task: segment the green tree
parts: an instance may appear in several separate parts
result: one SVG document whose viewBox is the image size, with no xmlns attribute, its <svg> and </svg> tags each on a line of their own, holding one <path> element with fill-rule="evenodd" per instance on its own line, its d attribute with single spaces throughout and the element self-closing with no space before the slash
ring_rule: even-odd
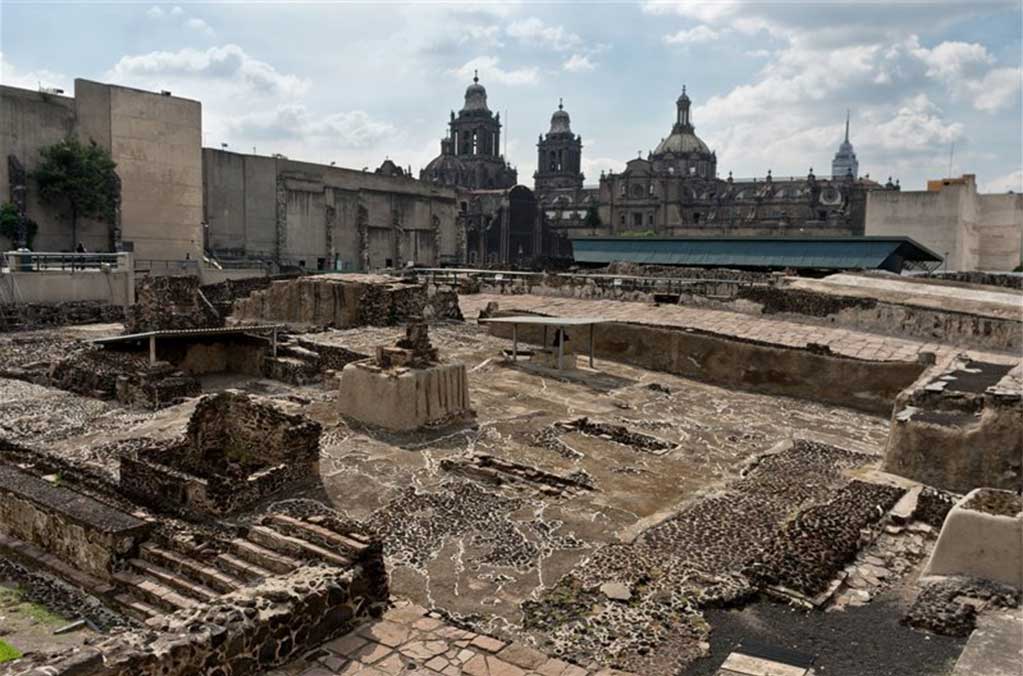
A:
<svg viewBox="0 0 1023 676">
<path fill-rule="evenodd" d="M 66 205 L 70 212 L 72 231 L 72 248 L 78 243 L 78 218 L 94 218 L 111 224 L 115 222 L 117 206 L 120 198 L 120 182 L 115 171 L 116 165 L 107 151 L 92 141 L 86 146 L 73 137 L 68 137 L 58 143 L 41 149 L 42 161 L 33 175 L 39 185 L 40 195 L 43 201 L 55 205 Z"/>
<path fill-rule="evenodd" d="M 9 202 L 5 202 L 0 207 L 0 235 L 8 239 L 12 248 L 18 247 L 18 235 L 19 215 L 17 206 L 13 203 Z M 38 231 L 38 225 L 31 219 L 26 217 L 25 222 L 25 226 L 26 246 L 31 249 L 33 245 L 33 241 Z"/>
<path fill-rule="evenodd" d="M 597 209 L 595 206 L 590 206 L 587 211 L 585 219 L 585 225 L 591 229 L 595 230 L 601 226 L 602 222 Z"/>
</svg>

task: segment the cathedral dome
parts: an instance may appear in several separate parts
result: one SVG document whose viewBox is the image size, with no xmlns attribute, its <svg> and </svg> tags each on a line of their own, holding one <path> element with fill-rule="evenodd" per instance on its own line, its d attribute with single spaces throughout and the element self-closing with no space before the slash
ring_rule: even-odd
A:
<svg viewBox="0 0 1023 676">
<path fill-rule="evenodd" d="M 558 110 L 552 115 L 550 128 L 548 134 L 554 134 L 571 133 L 570 122 L 570 116 L 563 108 L 563 103 L 559 100 Z"/>
<path fill-rule="evenodd" d="M 680 129 L 673 129 L 672 133 L 666 138 L 661 141 L 654 151 L 653 155 L 659 155 L 667 153 L 674 153 L 676 154 L 697 152 L 709 154 L 710 151 L 708 147 L 694 132 Z"/>
<path fill-rule="evenodd" d="M 465 103 L 462 111 L 489 111 L 487 104 L 487 95 L 486 90 L 483 86 L 479 84 L 478 72 L 474 73 L 473 84 L 468 86 L 465 93 Z"/>
</svg>

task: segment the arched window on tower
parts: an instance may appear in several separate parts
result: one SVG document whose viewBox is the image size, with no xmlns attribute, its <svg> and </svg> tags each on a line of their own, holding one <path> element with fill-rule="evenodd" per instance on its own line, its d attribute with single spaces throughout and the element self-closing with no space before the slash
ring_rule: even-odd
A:
<svg viewBox="0 0 1023 676">
<path fill-rule="evenodd" d="M 471 146 L 473 155 L 479 155 L 479 143 L 478 132 L 474 130 L 472 133 L 472 144 Z"/>
<path fill-rule="evenodd" d="M 464 131 L 462 137 L 462 142 L 460 150 L 461 154 L 467 154 L 471 151 L 472 145 L 472 137 L 469 131 Z"/>
<path fill-rule="evenodd" d="M 557 170 L 557 159 L 555 151 L 550 151 L 549 156 L 549 170 L 553 172 Z"/>
</svg>

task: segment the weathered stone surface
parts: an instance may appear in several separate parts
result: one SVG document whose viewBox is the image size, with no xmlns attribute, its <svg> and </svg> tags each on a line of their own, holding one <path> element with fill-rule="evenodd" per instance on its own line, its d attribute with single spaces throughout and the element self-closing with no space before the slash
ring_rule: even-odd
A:
<svg viewBox="0 0 1023 676">
<path fill-rule="evenodd" d="M 200 291 L 199 278 L 194 276 L 144 276 L 136 283 L 136 303 L 130 307 L 125 318 L 125 332 L 130 334 L 158 330 L 211 328 L 223 325 L 223 319 Z"/>
</svg>

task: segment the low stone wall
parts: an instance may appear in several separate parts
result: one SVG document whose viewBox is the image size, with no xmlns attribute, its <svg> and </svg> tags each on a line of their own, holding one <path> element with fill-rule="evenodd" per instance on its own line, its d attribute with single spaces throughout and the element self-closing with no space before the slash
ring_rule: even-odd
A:
<svg viewBox="0 0 1023 676">
<path fill-rule="evenodd" d="M 159 510 L 200 515 L 222 515 L 236 511 L 278 492 L 287 485 L 317 476 L 321 425 L 303 416 L 286 413 L 267 400 L 232 391 L 202 397 L 191 414 L 184 443 L 126 451 L 121 457 L 120 487 L 128 495 Z"/>
<path fill-rule="evenodd" d="M 0 466 L 0 532 L 36 545 L 86 573 L 103 578 L 108 577 L 116 561 L 129 555 L 150 529 L 149 524 L 79 493 L 61 487 L 7 466 Z"/>
<path fill-rule="evenodd" d="M 972 271 L 961 271 L 959 272 L 937 272 L 927 276 L 937 279 L 998 287 L 1018 289 L 1023 290 L 1023 274 L 1013 273 L 1003 273 Z"/>
<path fill-rule="evenodd" d="M 1011 366 L 979 363 L 960 358 L 934 367 L 897 398 L 894 410 L 884 464 L 886 470 L 928 485 L 960 493 L 980 487 L 990 487 L 1018 491 L 1023 490 L 1023 435 L 1020 430 L 1023 417 L 1023 394 L 1009 373 Z"/>
<path fill-rule="evenodd" d="M 381 598 L 361 566 L 344 570 L 323 566 L 305 566 L 288 575 L 269 578 L 257 586 L 222 596 L 208 605 L 163 616 L 150 622 L 147 629 L 121 633 L 94 645 L 63 653 L 37 656 L 14 664 L 13 674 L 39 676 L 182 676 L 262 673 L 296 658 L 326 641 L 346 633 L 362 622 L 381 613 L 386 597 Z"/>
<path fill-rule="evenodd" d="M 825 345 L 814 349 L 784 347 L 714 334 L 641 324 L 615 322 L 597 325 L 594 330 L 594 353 L 599 357 L 731 388 L 819 401 L 888 416 L 897 395 L 923 372 L 925 365 L 914 362 L 877 362 L 856 359 L 832 354 Z M 539 345 L 543 339 L 543 327 L 522 325 L 518 330 L 519 341 Z M 568 328 L 569 340 L 579 346 L 588 346 L 589 327 Z M 511 325 L 490 324 L 490 334 L 511 339 Z"/>
<path fill-rule="evenodd" d="M 119 323 L 124 321 L 125 307 L 98 301 L 72 301 L 61 303 L 48 304 L 32 303 L 9 303 L 0 305 L 0 331 L 30 330 L 56 326 L 65 326 L 98 323 Z"/>
</svg>

